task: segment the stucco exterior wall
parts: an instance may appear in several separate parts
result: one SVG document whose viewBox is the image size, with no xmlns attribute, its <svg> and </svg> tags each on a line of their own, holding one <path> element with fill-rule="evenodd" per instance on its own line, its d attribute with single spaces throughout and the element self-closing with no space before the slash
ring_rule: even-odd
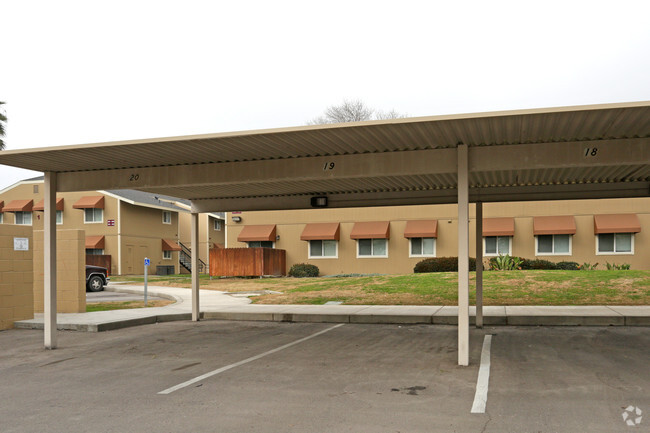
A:
<svg viewBox="0 0 650 433">
<path fill-rule="evenodd" d="M 253 212 L 241 212 L 242 222 L 227 224 L 227 247 L 247 247 L 245 243 L 236 240 L 245 225 L 275 224 L 277 237 L 275 247 L 287 250 L 287 267 L 297 263 L 311 263 L 317 265 L 323 275 L 346 273 L 411 273 L 415 265 L 423 257 L 409 257 L 410 245 L 408 239 L 404 238 L 404 230 L 408 220 L 433 219 L 438 220 L 438 235 L 436 241 L 436 257 L 456 256 L 458 251 L 457 234 L 457 214 L 456 205 L 417 206 Z M 650 269 L 650 199 L 644 198 L 626 199 L 497 203 L 487 203 L 483 205 L 484 218 L 513 217 L 515 221 L 515 233 L 511 241 L 513 255 L 532 259 L 539 258 L 555 262 L 564 261 L 599 263 L 602 270 L 605 263 L 629 263 L 633 269 Z M 596 254 L 593 216 L 600 214 L 616 214 L 631 213 L 637 214 L 641 223 L 641 232 L 634 235 L 634 254 Z M 572 251 L 570 255 L 537 255 L 533 230 L 533 216 L 575 215 L 576 233 L 572 238 Z M 390 235 L 387 258 L 357 258 L 357 242 L 349 237 L 355 222 L 390 221 Z M 308 242 L 299 240 L 306 223 L 340 222 L 340 238 L 337 258 L 308 259 Z M 470 255 L 475 257 L 475 205 L 470 205 Z M 227 221 L 231 220 L 231 214 L 227 214 Z"/>
<path fill-rule="evenodd" d="M 57 230 L 57 311 L 61 313 L 80 313 L 86 311 L 85 261 L 85 234 L 83 230 Z M 44 232 L 40 230 L 34 230 L 33 234 L 34 240 L 33 296 L 34 302 L 34 312 L 44 312 Z"/>
<path fill-rule="evenodd" d="M 33 277 L 33 254 L 34 248 L 31 228 L 4 224 L 0 226 L 0 330 L 12 328 L 15 321 L 34 318 Z M 28 251 L 14 251 L 14 238 L 28 238 Z"/>
</svg>

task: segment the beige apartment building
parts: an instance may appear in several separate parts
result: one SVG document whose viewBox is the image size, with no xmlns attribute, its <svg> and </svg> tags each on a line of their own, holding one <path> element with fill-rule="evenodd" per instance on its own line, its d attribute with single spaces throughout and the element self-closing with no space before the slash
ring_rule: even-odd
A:
<svg viewBox="0 0 650 433">
<path fill-rule="evenodd" d="M 318 266 L 322 275 L 353 273 L 411 273 L 416 263 L 428 257 L 458 256 L 457 205 L 422 205 L 414 206 L 245 212 L 227 214 L 227 247 L 272 247 L 286 250 L 288 267 L 296 263 L 310 263 Z M 483 204 L 483 251 L 486 259 L 503 253 L 531 259 L 539 258 L 555 262 L 564 261 L 599 263 L 598 269 L 604 269 L 606 262 L 619 264 L 628 263 L 634 269 L 650 269 L 650 198 L 614 199 L 530 202 L 488 203 Z M 473 204 L 470 208 L 470 250 L 475 257 L 474 238 L 475 217 Z"/>
<path fill-rule="evenodd" d="M 150 258 L 150 273 L 171 273 L 190 272 L 184 265 L 189 266 L 191 253 L 190 241 L 190 223 L 189 202 L 134 190 L 113 190 L 105 191 L 66 192 L 57 194 L 57 228 L 63 230 L 84 230 L 87 263 L 102 263 L 89 256 L 102 256 L 110 263 L 109 272 L 113 275 L 144 274 L 144 257 Z M 0 224 L 12 224 L 32 227 L 34 231 L 43 231 L 43 177 L 21 181 L 0 192 Z M 200 235 L 200 260 L 207 264 L 209 259 L 209 249 L 215 245 L 223 246 L 225 233 L 223 217 L 217 214 L 202 215 Z"/>
</svg>

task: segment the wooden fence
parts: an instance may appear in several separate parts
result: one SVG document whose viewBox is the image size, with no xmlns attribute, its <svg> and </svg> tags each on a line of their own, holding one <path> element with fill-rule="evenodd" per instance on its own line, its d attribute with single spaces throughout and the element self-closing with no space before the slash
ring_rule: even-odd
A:
<svg viewBox="0 0 650 433">
<path fill-rule="evenodd" d="M 105 267 L 108 271 L 108 275 L 112 274 L 111 273 L 111 255 L 86 255 L 86 265 L 91 265 Z"/>
<path fill-rule="evenodd" d="M 266 276 L 264 275 L 282 276 L 286 276 L 286 251 L 281 249 L 265 248 L 215 248 L 210 250 L 210 276 Z"/>
</svg>

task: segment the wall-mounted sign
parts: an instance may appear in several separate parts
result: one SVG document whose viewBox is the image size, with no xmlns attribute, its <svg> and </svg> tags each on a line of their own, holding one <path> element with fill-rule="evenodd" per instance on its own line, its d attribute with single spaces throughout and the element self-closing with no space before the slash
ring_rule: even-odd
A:
<svg viewBox="0 0 650 433">
<path fill-rule="evenodd" d="M 107 226 L 115 226 L 115 221 L 114 219 L 111 219 L 107 220 Z"/>
<path fill-rule="evenodd" d="M 29 251 L 29 238 L 14 238 L 14 250 L 17 251 Z"/>
</svg>

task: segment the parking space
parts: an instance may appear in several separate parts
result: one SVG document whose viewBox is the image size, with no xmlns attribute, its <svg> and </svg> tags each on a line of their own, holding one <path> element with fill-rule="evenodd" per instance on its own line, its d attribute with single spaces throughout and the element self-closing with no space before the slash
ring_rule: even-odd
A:
<svg viewBox="0 0 650 433">
<path fill-rule="evenodd" d="M 650 338 L 647 328 L 531 328 L 497 327 L 471 333 L 470 367 L 457 367 L 457 328 L 444 326 L 346 325 L 336 327 L 332 324 L 206 321 L 163 323 L 102 333 L 61 332 L 59 350 L 48 351 L 41 349 L 42 331 L 13 330 L 0 333 L 0 387 L 5 397 L 0 408 L 3 432 L 57 431 L 162 431 L 279 432 L 560 431 L 625 431 L 621 408 L 631 405 L 650 410 L 648 369 Z M 483 335 L 493 334 L 491 372 L 486 414 L 470 414 L 475 392 Z M 232 367 L 164 395 L 160 392 L 227 366 Z M 634 431 L 646 431 L 642 422 Z"/>
</svg>

